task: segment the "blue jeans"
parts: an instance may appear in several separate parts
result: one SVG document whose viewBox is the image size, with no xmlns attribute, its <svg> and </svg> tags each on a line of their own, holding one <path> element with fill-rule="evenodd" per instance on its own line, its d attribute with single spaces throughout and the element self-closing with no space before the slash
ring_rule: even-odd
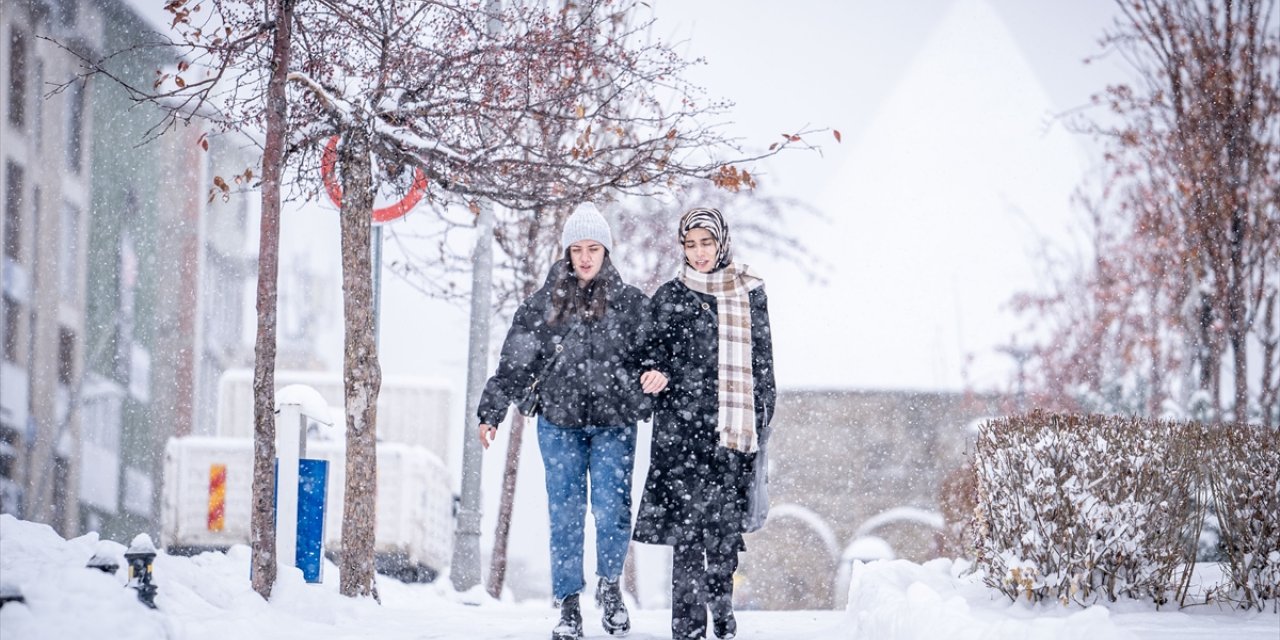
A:
<svg viewBox="0 0 1280 640">
<path fill-rule="evenodd" d="M 585 583 L 583 573 L 584 531 L 589 479 L 591 508 L 596 527 L 597 575 L 615 581 L 621 576 L 631 534 L 631 477 L 635 454 L 636 426 L 560 427 L 539 417 L 537 429 L 540 449 L 545 469 L 550 525 L 550 551 L 553 595 L 557 601 L 583 590 Z"/>
</svg>

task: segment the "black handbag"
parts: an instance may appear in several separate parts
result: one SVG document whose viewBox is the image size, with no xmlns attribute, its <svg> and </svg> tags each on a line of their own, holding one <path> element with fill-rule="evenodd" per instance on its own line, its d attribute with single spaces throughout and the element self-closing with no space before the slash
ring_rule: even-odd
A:
<svg viewBox="0 0 1280 640">
<path fill-rule="evenodd" d="M 761 439 L 754 463 L 754 472 L 748 488 L 747 498 L 747 507 L 743 516 L 743 524 L 744 532 L 749 533 L 757 531 L 763 527 L 767 519 L 769 509 L 767 440 Z"/>
<path fill-rule="evenodd" d="M 557 342 L 553 354 L 539 373 L 524 390 L 520 397 L 516 399 L 516 407 L 520 414 L 526 417 L 534 417 L 541 412 L 541 399 L 539 391 L 539 381 L 549 373 L 556 359 L 563 349 L 563 344 Z"/>
</svg>

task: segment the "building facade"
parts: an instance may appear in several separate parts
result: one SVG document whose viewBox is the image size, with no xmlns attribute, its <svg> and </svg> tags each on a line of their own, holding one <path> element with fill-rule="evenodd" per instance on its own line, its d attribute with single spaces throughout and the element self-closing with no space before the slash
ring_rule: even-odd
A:
<svg viewBox="0 0 1280 640">
<path fill-rule="evenodd" d="M 0 376 L 0 510 L 49 524 L 67 537 L 91 530 L 121 541 L 141 531 L 156 532 L 164 443 L 171 436 L 212 432 L 217 380 L 222 370 L 252 362 L 242 334 L 245 285 L 255 269 L 246 230 L 256 217 L 255 199 L 240 193 L 229 199 L 209 198 L 212 175 L 256 166 L 257 146 L 250 140 L 226 141 L 204 150 L 199 119 L 151 136 L 164 113 L 157 107 L 137 104 L 112 80 L 96 75 L 49 94 L 50 89 L 83 73 L 75 56 L 41 35 L 89 58 L 125 51 L 157 29 L 122 0 L 29 0 L 6 3 L 0 35 L 0 104 L 3 108 L 0 192 L 3 196 L 3 350 Z M 124 81 L 149 88 L 157 70 L 176 64 L 172 53 L 150 48 L 111 57 L 111 72 Z"/>
<path fill-rule="evenodd" d="M 94 132 L 94 81 L 63 83 L 76 77 L 79 65 L 75 54 L 92 55 L 101 49 L 100 12 L 93 6 L 71 1 L 41 2 L 6 2 L 0 37 L 0 101 L 3 108 L 0 190 L 4 199 L 3 232 L 3 360 L 0 375 L 0 509 L 50 524 L 65 534 L 79 530 L 81 415 L 74 397 L 85 371 L 87 253 L 92 202 L 90 145 Z M 66 47 L 65 51 L 38 36 L 54 37 Z"/>
</svg>

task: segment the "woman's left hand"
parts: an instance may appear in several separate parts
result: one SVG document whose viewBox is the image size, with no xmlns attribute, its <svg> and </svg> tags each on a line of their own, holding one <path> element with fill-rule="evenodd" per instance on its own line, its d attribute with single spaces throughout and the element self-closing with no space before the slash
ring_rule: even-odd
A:
<svg viewBox="0 0 1280 640">
<path fill-rule="evenodd" d="M 665 389 L 668 383 L 667 377 L 656 370 L 650 370 L 642 374 L 640 379 L 642 386 L 643 392 L 649 394 L 656 394 Z"/>
</svg>

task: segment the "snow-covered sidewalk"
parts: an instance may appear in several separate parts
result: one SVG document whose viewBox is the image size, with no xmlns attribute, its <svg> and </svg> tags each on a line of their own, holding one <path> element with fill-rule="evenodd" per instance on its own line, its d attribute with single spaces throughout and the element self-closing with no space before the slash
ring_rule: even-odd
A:
<svg viewBox="0 0 1280 640">
<path fill-rule="evenodd" d="M 306 585 L 297 570 L 283 570 L 271 602 L 264 602 L 248 586 L 249 553 L 245 547 L 188 558 L 159 555 L 154 566 L 158 611 L 141 606 L 132 590 L 123 588 L 125 569 L 112 576 L 84 566 L 96 550 L 123 557 L 123 545 L 99 541 L 93 533 L 67 542 L 47 527 L 0 515 L 0 582 L 19 587 L 27 602 L 0 607 L 0 637 L 5 640 L 116 639 L 248 640 L 257 638 L 312 640 L 375 638 L 382 640 L 491 639 L 546 639 L 558 613 L 544 601 L 517 603 L 493 601 L 481 592 L 455 594 L 444 581 L 429 585 L 409 585 L 379 578 L 382 604 L 345 598 L 336 593 L 336 567 L 327 565 L 324 585 Z M 1280 639 L 1280 615 L 1205 607 L 1162 611 L 1137 603 L 1082 609 L 1012 603 L 968 577 L 954 575 L 960 567 L 949 561 L 937 561 L 921 566 L 903 560 L 858 566 L 853 571 L 848 611 L 744 611 L 739 614 L 740 640 L 832 638 L 1086 639 L 1091 640 L 1172 638 L 1270 640 Z M 634 610 L 632 640 L 651 640 L 670 637 L 667 610 Z M 585 603 L 587 638 L 606 639 L 593 604 Z"/>
</svg>

